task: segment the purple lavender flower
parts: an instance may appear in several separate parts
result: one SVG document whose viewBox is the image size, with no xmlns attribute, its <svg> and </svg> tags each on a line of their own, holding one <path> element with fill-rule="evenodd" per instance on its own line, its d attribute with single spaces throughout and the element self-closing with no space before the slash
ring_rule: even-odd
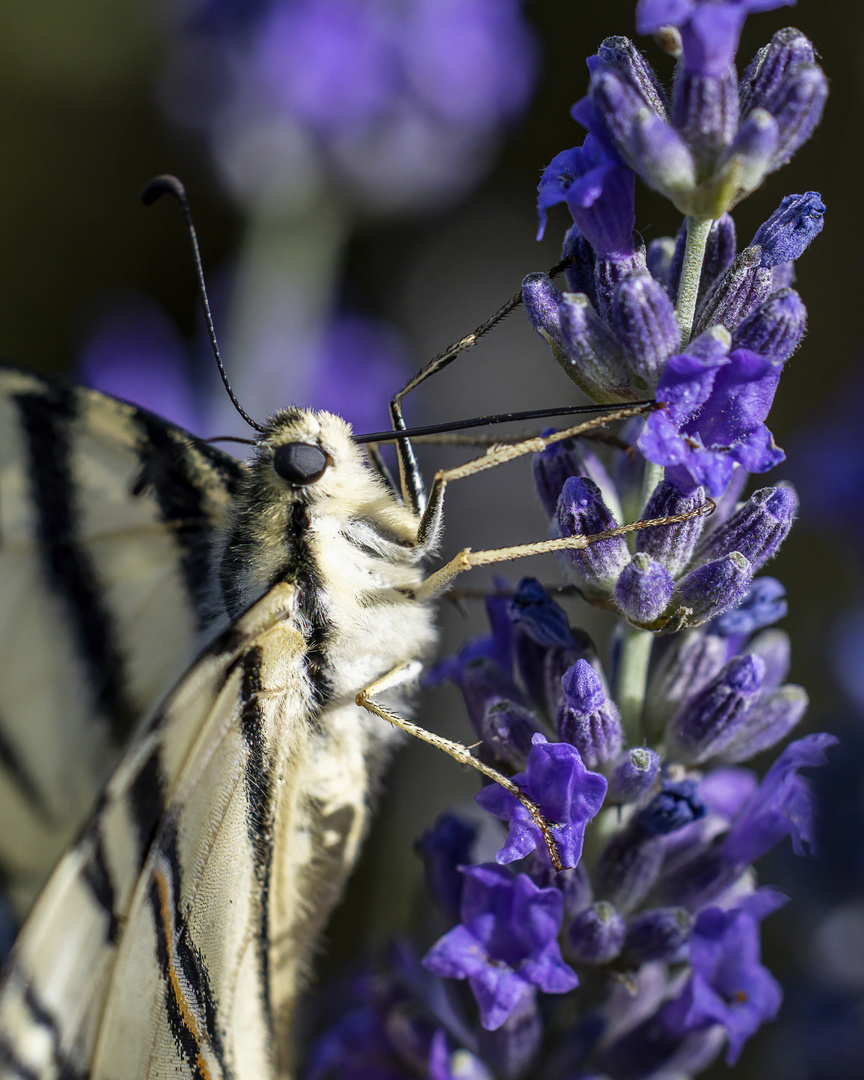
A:
<svg viewBox="0 0 864 1080">
<path fill-rule="evenodd" d="M 729 861 L 743 865 L 759 858 L 786 835 L 790 836 L 795 854 L 803 855 L 815 845 L 815 805 L 811 785 L 797 773 L 802 768 L 823 765 L 826 761 L 825 750 L 838 742 L 833 735 L 822 733 L 808 736 L 790 744 L 773 764 L 741 812 L 724 843 L 724 854 Z"/>
<path fill-rule="evenodd" d="M 462 905 L 462 922 L 442 937 L 427 954 L 423 962 L 428 970 L 442 977 L 468 980 L 478 1005 L 483 1027 L 495 1031 L 538 988 L 548 994 L 566 993 L 578 986 L 578 979 L 572 969 L 564 963 L 557 940 L 563 917 L 563 897 L 556 888 L 539 888 L 524 873 L 514 876 L 502 867 L 487 864 L 466 868 Z"/>
<path fill-rule="evenodd" d="M 534 737 L 525 773 L 516 775 L 513 780 L 538 806 L 552 826 L 552 833 L 565 866 L 574 867 L 579 863 L 587 824 L 601 809 L 608 784 L 604 777 L 587 769 L 577 748 L 569 743 L 550 743 L 538 732 Z M 536 849 L 545 854 L 546 848 L 542 834 L 526 809 L 516 797 L 498 785 L 490 785 L 480 791 L 475 799 L 484 809 L 510 823 L 507 841 L 496 856 L 499 863 L 506 864 L 522 858 Z"/>
<path fill-rule="evenodd" d="M 667 407 L 650 414 L 638 445 L 648 459 L 673 469 L 673 477 L 683 489 L 701 484 L 714 497 L 722 495 L 731 478 L 734 464 L 738 463 L 751 472 L 765 472 L 786 458 L 776 446 L 765 423 L 780 376 L 780 368 L 743 348 L 725 356 L 716 352 L 713 357 L 699 357 L 687 352 L 671 358 L 664 369 L 657 390 L 657 399 Z"/>
<path fill-rule="evenodd" d="M 777 982 L 760 962 L 759 921 L 785 903 L 787 898 L 769 890 L 761 890 L 743 899 L 738 906 L 728 911 L 711 907 L 700 913 L 695 922 L 688 949 L 691 977 L 681 996 L 661 1010 L 659 1020 L 668 1030 L 679 1035 L 720 1023 L 725 1029 L 728 1039 L 726 1060 L 729 1065 L 736 1062 L 745 1043 L 765 1021 L 775 1018 L 782 1000 L 782 993 Z"/>
<path fill-rule="evenodd" d="M 748 14 L 771 10 L 786 5 L 794 4 L 796 0 L 639 0 L 636 13 L 637 29 L 640 34 L 653 34 L 665 26 L 676 26 L 681 33 L 684 62 L 689 69 L 707 75 L 720 75 L 734 59 L 743 25 Z"/>
<path fill-rule="evenodd" d="M 542 238 L 546 225 L 548 208 L 560 202 L 565 201 L 577 227 L 599 258 L 629 256 L 634 253 L 633 233 L 635 226 L 635 175 L 616 156 L 609 155 L 595 138 L 589 134 L 582 145 L 558 154 L 544 172 L 538 187 L 538 209 L 540 217 L 538 239 Z"/>
</svg>

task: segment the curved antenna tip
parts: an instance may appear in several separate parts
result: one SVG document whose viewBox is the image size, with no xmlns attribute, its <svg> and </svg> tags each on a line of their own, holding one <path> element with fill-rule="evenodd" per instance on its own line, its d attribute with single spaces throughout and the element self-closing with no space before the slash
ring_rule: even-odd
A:
<svg viewBox="0 0 864 1080">
<path fill-rule="evenodd" d="M 177 177 L 169 174 L 161 174 L 149 181 L 142 191 L 140 196 L 141 202 L 148 206 L 154 204 L 164 193 L 172 196 L 182 205 L 187 205 L 187 199 L 185 187 Z"/>
</svg>

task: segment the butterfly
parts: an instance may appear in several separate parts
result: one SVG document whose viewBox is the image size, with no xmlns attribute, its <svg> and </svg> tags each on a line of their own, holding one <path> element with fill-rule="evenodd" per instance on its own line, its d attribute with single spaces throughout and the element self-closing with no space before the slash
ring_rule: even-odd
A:
<svg viewBox="0 0 864 1080">
<path fill-rule="evenodd" d="M 259 429 L 249 461 L 241 462 L 141 408 L 82 387 L 68 387 L 12 367 L 1 367 L 0 392 L 0 880 L 23 926 L 0 984 L 0 1076 L 25 1079 L 289 1077 L 294 1067 L 293 1021 L 320 934 L 357 857 L 379 783 L 401 726 L 514 790 L 549 837 L 549 824 L 512 782 L 454 743 L 417 728 L 407 719 L 421 666 L 435 648 L 434 598 L 469 566 L 591 543 L 596 537 L 569 537 L 490 552 L 465 551 L 428 577 L 423 565 L 438 547 L 446 485 L 609 419 L 496 449 L 466 466 L 438 473 L 427 500 L 397 401 L 391 407 L 397 432 L 357 437 L 337 415 L 297 408 L 281 410 Z M 386 437 L 397 439 L 402 480 L 390 482 L 373 447 Z M 466 338 L 422 370 L 403 394 L 465 347 Z M 622 418 L 645 410 L 636 404 L 612 414 Z"/>
</svg>

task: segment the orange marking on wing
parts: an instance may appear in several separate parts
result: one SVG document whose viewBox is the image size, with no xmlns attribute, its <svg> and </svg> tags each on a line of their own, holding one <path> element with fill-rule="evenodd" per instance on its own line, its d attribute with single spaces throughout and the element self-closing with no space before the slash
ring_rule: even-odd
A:
<svg viewBox="0 0 864 1080">
<path fill-rule="evenodd" d="M 213 1080 L 213 1076 L 205 1059 L 201 1047 L 201 1037 L 198 1025 L 186 999 L 176 968 L 173 935 L 173 908 L 171 901 L 169 884 L 163 870 L 154 870 L 154 878 L 159 895 L 162 926 L 164 930 L 166 951 L 168 959 L 168 971 L 170 984 L 184 1025 L 194 1040 L 197 1050 L 196 1064 L 203 1080 Z"/>
</svg>

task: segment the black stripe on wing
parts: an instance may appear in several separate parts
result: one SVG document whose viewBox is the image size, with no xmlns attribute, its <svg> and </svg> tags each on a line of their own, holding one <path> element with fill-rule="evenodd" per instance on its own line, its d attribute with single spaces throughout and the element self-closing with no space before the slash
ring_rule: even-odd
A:
<svg viewBox="0 0 864 1080">
<path fill-rule="evenodd" d="M 223 1036 L 218 1022 L 217 1003 L 204 957 L 195 945 L 178 907 L 181 890 L 181 870 L 177 845 L 176 822 L 167 817 L 162 824 L 160 851 L 161 857 L 154 868 L 149 893 L 150 906 L 155 929 L 157 959 L 165 986 L 167 1019 L 178 1051 L 185 1059 L 195 1080 L 213 1080 L 206 1062 L 201 1040 L 205 1033 L 224 1080 L 230 1080 L 232 1073 L 226 1060 Z"/>
<path fill-rule="evenodd" d="M 28 476 L 44 573 L 52 591 L 62 602 L 74 631 L 75 644 L 87 672 L 88 682 L 96 700 L 109 720 L 113 742 L 124 744 L 140 713 L 130 696 L 124 656 L 120 650 L 117 626 L 100 587 L 92 558 L 79 541 L 79 512 L 75 502 L 76 485 L 72 462 L 73 426 L 78 415 L 77 394 L 58 385 L 46 383 L 43 393 L 14 395 L 25 436 L 28 460 Z"/>
<path fill-rule="evenodd" d="M 197 617 L 200 629 L 204 629 L 213 618 L 210 578 L 212 527 L 210 504 L 214 485 L 232 493 L 242 476 L 240 463 L 205 444 L 193 443 L 184 432 L 145 410 L 135 409 L 134 414 L 141 471 L 132 489 L 133 497 L 147 491 L 155 499 L 163 523 L 169 526 L 178 549 L 180 564 L 189 598 Z"/>
<path fill-rule="evenodd" d="M 240 720 L 241 731 L 249 751 L 245 775 L 247 833 L 252 847 L 255 876 L 258 888 L 256 901 L 259 909 L 260 931 L 257 939 L 259 962 L 261 967 L 264 1015 L 271 1030 L 273 1020 L 270 975 L 270 936 L 269 913 L 273 850 L 272 833 L 274 814 L 274 778 L 264 736 L 264 718 L 260 692 L 262 688 L 261 681 L 262 649 L 253 646 L 242 656 L 242 708 Z"/>
</svg>

